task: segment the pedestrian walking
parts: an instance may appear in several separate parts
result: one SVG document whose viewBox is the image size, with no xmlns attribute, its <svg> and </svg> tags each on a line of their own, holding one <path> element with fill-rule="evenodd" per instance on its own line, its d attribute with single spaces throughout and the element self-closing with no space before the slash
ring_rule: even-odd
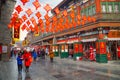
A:
<svg viewBox="0 0 120 80">
<path fill-rule="evenodd" d="M 49 54 L 50 58 L 50 62 L 53 62 L 54 56 L 54 54 L 51 48 Z"/>
<path fill-rule="evenodd" d="M 24 51 L 23 57 L 24 61 L 24 66 L 25 64 L 26 70 L 24 71 L 29 72 L 29 68 L 31 64 L 32 60 L 32 58 L 31 54 L 29 50 L 25 50 L 27 51 Z"/>
<path fill-rule="evenodd" d="M 35 62 L 37 58 L 37 54 L 35 50 L 35 48 L 32 52 L 32 56 L 34 60 Z"/>
<path fill-rule="evenodd" d="M 45 51 L 46 55 L 48 55 L 49 50 L 48 50 L 47 46 Z"/>
<path fill-rule="evenodd" d="M 22 64 L 23 66 L 22 61 L 23 59 L 20 53 L 18 53 L 17 61 L 18 71 L 20 74 L 22 71 Z"/>
<path fill-rule="evenodd" d="M 42 58 L 45 59 L 45 51 L 46 50 L 42 49 L 41 54 L 42 54 Z"/>
</svg>

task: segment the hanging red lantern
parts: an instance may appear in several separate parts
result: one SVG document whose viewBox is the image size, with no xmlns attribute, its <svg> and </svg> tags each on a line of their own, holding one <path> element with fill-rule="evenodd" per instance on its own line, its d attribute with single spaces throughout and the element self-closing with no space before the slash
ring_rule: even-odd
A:
<svg viewBox="0 0 120 80">
<path fill-rule="evenodd" d="M 42 16 L 41 15 L 40 12 L 37 12 L 36 15 L 38 19 Z"/>
<path fill-rule="evenodd" d="M 65 16 L 67 16 L 67 11 L 65 9 L 63 12 L 64 17 Z"/>
<path fill-rule="evenodd" d="M 59 7 L 55 8 L 55 10 L 54 10 L 56 14 L 59 14 L 60 12 L 61 11 L 57 8 Z"/>
<path fill-rule="evenodd" d="M 26 26 L 26 30 L 29 31 L 31 29 L 27 27 Z"/>
<path fill-rule="evenodd" d="M 71 11 L 70 15 L 72 19 L 73 18 L 75 17 L 74 12 L 75 11 Z"/>
<path fill-rule="evenodd" d="M 80 14 L 79 13 L 77 16 L 77 20 L 79 20 L 80 22 L 81 18 Z"/>
<path fill-rule="evenodd" d="M 21 28 L 22 30 L 23 32 L 27 26 L 25 23 Z"/>
<path fill-rule="evenodd" d="M 18 14 L 23 10 L 19 4 L 15 9 L 18 13 Z"/>
<path fill-rule="evenodd" d="M 57 17 L 55 16 L 52 17 L 53 22 L 55 22 L 57 19 Z"/>
<path fill-rule="evenodd" d="M 45 4 L 47 5 L 43 8 L 47 11 L 47 14 L 52 8 L 48 5 L 50 4 Z"/>
<path fill-rule="evenodd" d="M 15 11 L 12 15 L 12 17 L 18 17 L 18 13 L 16 12 Z"/>
<path fill-rule="evenodd" d="M 11 23 L 9 23 L 8 26 L 9 29 L 13 27 Z"/>
<path fill-rule="evenodd" d="M 43 20 L 41 18 L 38 20 L 39 24 L 42 24 L 43 22 Z"/>
<path fill-rule="evenodd" d="M 49 26 L 50 25 L 50 21 L 48 20 L 46 20 L 46 26 Z"/>
<path fill-rule="evenodd" d="M 90 21 L 91 23 L 91 19 L 92 20 L 90 16 L 89 15 L 87 19 L 89 23 Z"/>
<path fill-rule="evenodd" d="M 79 21 L 77 21 L 78 26 L 82 23 Z"/>
<path fill-rule="evenodd" d="M 26 12 L 28 16 L 29 17 L 33 12 L 32 13 L 31 9 L 28 9 Z"/>
<path fill-rule="evenodd" d="M 38 26 L 37 25 L 36 21 L 34 21 L 32 22 L 34 26 Z"/>
<path fill-rule="evenodd" d="M 32 32 L 33 27 L 31 24 L 29 27 L 29 28 Z"/>
<path fill-rule="evenodd" d="M 24 23 L 27 19 L 26 15 L 23 15 L 22 18 L 24 21 Z"/>
<path fill-rule="evenodd" d="M 41 6 L 38 0 L 34 1 L 32 4 L 35 6 L 36 10 Z"/>
<path fill-rule="evenodd" d="M 87 21 L 87 17 L 85 16 L 84 16 L 81 18 L 85 21 Z"/>
<path fill-rule="evenodd" d="M 47 13 L 44 17 L 47 21 L 50 17 L 49 17 Z"/>
<path fill-rule="evenodd" d="M 95 22 L 96 22 L 96 20 L 93 16 L 92 18 L 92 21 Z"/>
<path fill-rule="evenodd" d="M 25 3 L 29 2 L 29 0 L 22 0 L 20 1 L 24 4 L 23 5 L 25 5 Z"/>
<path fill-rule="evenodd" d="M 26 22 L 28 26 L 30 25 L 30 21 L 29 20 Z"/>
<path fill-rule="evenodd" d="M 62 17 L 61 16 L 60 21 L 62 23 L 64 21 Z"/>
</svg>

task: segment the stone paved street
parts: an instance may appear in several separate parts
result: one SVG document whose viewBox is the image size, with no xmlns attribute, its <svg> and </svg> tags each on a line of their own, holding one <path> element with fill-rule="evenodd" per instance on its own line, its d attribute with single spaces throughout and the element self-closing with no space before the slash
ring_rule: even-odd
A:
<svg viewBox="0 0 120 80">
<path fill-rule="evenodd" d="M 61 59 L 58 57 L 56 57 L 53 63 L 50 63 L 49 58 L 44 59 L 46 60 L 40 59 L 36 62 L 33 62 L 30 68 L 30 71 L 27 73 L 24 72 L 24 67 L 22 74 L 18 74 L 17 69 L 16 61 L 15 59 L 11 59 L 11 60 L 7 62 L 1 61 L 0 64 L 0 80 L 120 80 L 120 66 L 119 62 L 109 62 L 106 64 L 102 64 L 94 62 L 84 61 L 74 61 L 71 59 Z"/>
</svg>

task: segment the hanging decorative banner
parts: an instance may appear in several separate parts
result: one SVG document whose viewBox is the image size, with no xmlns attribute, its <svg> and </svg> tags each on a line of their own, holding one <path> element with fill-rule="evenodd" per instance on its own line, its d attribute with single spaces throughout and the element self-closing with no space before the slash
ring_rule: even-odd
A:
<svg viewBox="0 0 120 80">
<path fill-rule="evenodd" d="M 25 3 L 29 2 L 29 0 L 22 0 L 20 1 L 24 4 L 23 5 L 25 5 Z"/>
<path fill-rule="evenodd" d="M 20 35 L 19 37 L 20 33 L 20 28 L 14 28 L 14 39 L 19 39 Z"/>
<path fill-rule="evenodd" d="M 31 9 L 28 9 L 26 12 L 28 16 L 29 18 L 30 16 L 33 12 L 32 13 Z"/>
<path fill-rule="evenodd" d="M 34 1 L 32 4 L 35 6 L 36 10 L 41 6 L 38 0 Z"/>
<path fill-rule="evenodd" d="M 50 4 L 45 4 L 47 5 L 43 8 L 45 9 L 47 13 L 52 9 L 49 5 Z"/>
<path fill-rule="evenodd" d="M 19 14 L 22 10 L 23 12 L 23 10 L 19 4 L 15 9 L 18 13 Z"/>
<path fill-rule="evenodd" d="M 36 15 L 38 19 L 42 16 L 41 15 L 40 12 L 37 12 Z"/>
</svg>

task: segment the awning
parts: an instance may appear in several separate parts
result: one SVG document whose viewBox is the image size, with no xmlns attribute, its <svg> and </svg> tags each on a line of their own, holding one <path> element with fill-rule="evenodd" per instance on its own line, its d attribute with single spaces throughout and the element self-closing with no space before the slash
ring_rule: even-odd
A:
<svg viewBox="0 0 120 80">
<path fill-rule="evenodd" d="M 89 38 L 91 39 L 86 39 L 80 40 L 83 42 L 92 42 L 97 40 L 97 38 Z"/>
<path fill-rule="evenodd" d="M 120 38 L 107 38 L 108 41 L 116 41 L 120 40 Z"/>
</svg>

